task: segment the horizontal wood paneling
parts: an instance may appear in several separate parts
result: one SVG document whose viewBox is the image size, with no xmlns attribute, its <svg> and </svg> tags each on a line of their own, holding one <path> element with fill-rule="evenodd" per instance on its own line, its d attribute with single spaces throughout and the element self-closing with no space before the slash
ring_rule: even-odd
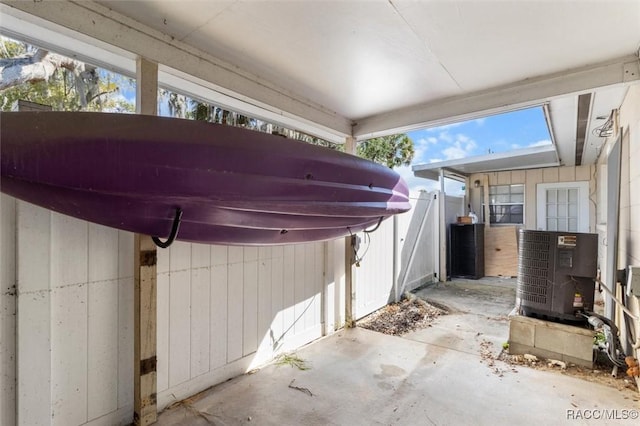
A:
<svg viewBox="0 0 640 426">
<path fill-rule="evenodd" d="M 595 193 L 596 183 L 592 176 L 595 166 L 586 165 L 582 166 L 555 167 L 539 169 L 517 170 L 489 173 L 489 185 L 525 184 L 524 229 L 538 229 L 537 222 L 537 185 L 543 183 L 571 182 L 576 181 L 589 181 L 591 198 L 593 202 L 589 204 L 590 230 L 595 231 Z M 509 231 L 501 230 L 502 226 L 492 226 L 486 229 L 485 240 L 485 274 L 489 276 L 512 276 L 517 274 L 517 239 L 512 227 L 508 227 Z M 470 198 L 475 203 L 473 208 L 480 212 L 480 188 L 469 187 Z M 469 177 L 469 183 L 478 180 L 482 182 L 485 174 L 474 174 Z"/>
</svg>

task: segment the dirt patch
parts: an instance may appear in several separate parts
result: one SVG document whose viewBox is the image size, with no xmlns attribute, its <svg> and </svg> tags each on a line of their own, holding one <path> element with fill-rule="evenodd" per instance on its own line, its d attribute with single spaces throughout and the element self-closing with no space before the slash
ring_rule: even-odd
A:
<svg viewBox="0 0 640 426">
<path fill-rule="evenodd" d="M 616 378 L 611 375 L 612 369 L 609 365 L 597 364 L 594 369 L 578 366 L 571 363 L 567 364 L 556 360 L 545 359 L 531 355 L 510 355 L 504 349 L 499 352 L 492 342 L 484 339 L 479 342 L 480 362 L 486 365 L 490 371 L 500 377 L 510 373 L 518 373 L 519 367 L 533 368 L 537 370 L 553 372 L 578 378 L 591 382 L 614 388 L 626 394 L 625 398 L 636 402 L 640 400 L 640 395 L 634 378 L 627 375 L 623 368 L 619 369 Z"/>
<path fill-rule="evenodd" d="M 397 303 L 390 304 L 357 322 L 357 326 L 374 331 L 386 334 L 399 336 L 411 331 L 429 327 L 436 318 L 441 315 L 447 314 L 448 310 L 443 306 L 436 306 L 409 294 L 408 297 Z"/>
<path fill-rule="evenodd" d="M 532 368 L 543 371 L 549 371 L 582 379 L 591 382 L 615 388 L 622 392 L 628 392 L 628 399 L 635 401 L 640 401 L 640 395 L 634 378 L 629 376 L 625 373 L 624 369 L 620 368 L 616 377 L 611 376 L 612 368 L 608 365 L 598 364 L 592 369 L 569 363 L 565 364 L 557 361 L 535 357 L 528 355 L 511 355 L 503 351 L 494 359 L 502 361 L 513 370 L 517 366 Z"/>
<path fill-rule="evenodd" d="M 500 354 L 496 357 L 493 342 L 483 339 L 480 343 L 479 354 L 480 352 L 480 362 L 484 364 L 495 374 L 500 377 L 503 377 L 505 373 L 510 372 L 517 373 L 517 368 L 501 359 Z"/>
</svg>

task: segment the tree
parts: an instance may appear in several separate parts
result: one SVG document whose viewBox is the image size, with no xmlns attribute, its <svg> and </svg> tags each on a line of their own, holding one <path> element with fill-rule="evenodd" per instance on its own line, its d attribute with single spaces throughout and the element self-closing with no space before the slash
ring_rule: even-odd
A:
<svg viewBox="0 0 640 426">
<path fill-rule="evenodd" d="M 120 86 L 133 86 L 133 80 L 99 69 L 92 65 L 19 42 L 0 37 L 0 90 L 2 95 L 0 109 L 9 111 L 17 100 L 25 100 L 50 106 L 55 110 L 80 111 L 107 111 L 132 112 L 135 106 L 122 96 L 112 96 L 120 92 Z"/>
<path fill-rule="evenodd" d="M 281 135 L 289 138 L 335 150 L 344 151 L 344 145 L 330 142 L 301 132 L 253 118 L 231 111 L 180 95 L 165 91 L 162 95 L 167 98 L 169 103 L 169 110 L 172 115 L 180 117 L 248 128 L 254 130 Z M 391 168 L 403 165 L 409 165 L 414 155 L 414 148 L 413 141 L 405 133 L 371 139 L 358 144 L 357 155 L 387 166 Z M 188 111 L 186 105 L 190 106 Z"/>
<path fill-rule="evenodd" d="M 406 134 L 396 134 L 394 135 L 386 136 L 370 139 L 362 142 L 357 146 L 357 155 L 387 166 L 391 168 L 403 165 L 409 165 L 415 153 L 413 142 Z"/>
<path fill-rule="evenodd" d="M 18 99 L 52 106 L 53 110 L 81 111 L 103 111 L 134 112 L 134 104 L 123 96 L 115 96 L 124 89 L 132 89 L 135 83 L 132 79 L 102 70 L 79 61 L 19 42 L 0 37 L 0 110 L 10 110 Z M 221 108 L 162 88 L 159 92 L 160 103 L 166 107 L 170 116 L 193 119 L 241 127 L 279 135 L 332 149 L 343 151 L 343 146 L 291 129 Z M 414 154 L 413 142 L 406 134 L 399 134 L 362 141 L 358 146 L 356 154 L 391 168 L 410 164 Z"/>
</svg>

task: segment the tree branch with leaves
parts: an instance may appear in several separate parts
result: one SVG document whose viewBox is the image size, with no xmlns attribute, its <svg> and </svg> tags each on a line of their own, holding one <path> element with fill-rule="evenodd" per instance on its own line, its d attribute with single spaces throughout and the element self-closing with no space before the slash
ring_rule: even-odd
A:
<svg viewBox="0 0 640 426">
<path fill-rule="evenodd" d="M 123 99 L 110 99 L 109 95 L 119 92 L 119 87 L 107 75 L 116 76 L 112 73 L 100 72 L 95 66 L 39 48 L 34 47 L 27 44 L 2 37 L 0 41 L 0 82 L 1 100 L 0 109 L 9 110 L 17 100 L 26 100 L 51 106 L 55 110 L 83 110 L 100 111 L 104 110 L 133 111 L 135 105 Z M 118 77 L 122 82 L 132 84 L 130 79 Z"/>
<path fill-rule="evenodd" d="M 405 134 L 397 134 L 370 139 L 359 143 L 357 149 L 357 155 L 387 166 L 391 168 L 410 164 L 415 154 L 413 141 Z"/>
</svg>

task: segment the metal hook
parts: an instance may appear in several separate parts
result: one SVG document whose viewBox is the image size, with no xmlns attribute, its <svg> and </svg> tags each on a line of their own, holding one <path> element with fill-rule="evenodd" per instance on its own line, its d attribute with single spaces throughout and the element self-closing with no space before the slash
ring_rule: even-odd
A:
<svg viewBox="0 0 640 426">
<path fill-rule="evenodd" d="M 182 215 L 182 211 L 180 207 L 176 207 L 176 214 L 173 221 L 172 228 L 170 234 L 168 238 L 164 243 L 158 237 L 152 236 L 152 240 L 158 247 L 163 248 L 168 248 L 174 241 L 177 236 L 179 228 Z"/>
<path fill-rule="evenodd" d="M 380 227 L 381 223 L 384 218 L 385 217 L 381 216 L 377 224 L 373 229 L 369 230 L 363 230 L 364 233 L 371 233 L 375 231 Z"/>
</svg>

